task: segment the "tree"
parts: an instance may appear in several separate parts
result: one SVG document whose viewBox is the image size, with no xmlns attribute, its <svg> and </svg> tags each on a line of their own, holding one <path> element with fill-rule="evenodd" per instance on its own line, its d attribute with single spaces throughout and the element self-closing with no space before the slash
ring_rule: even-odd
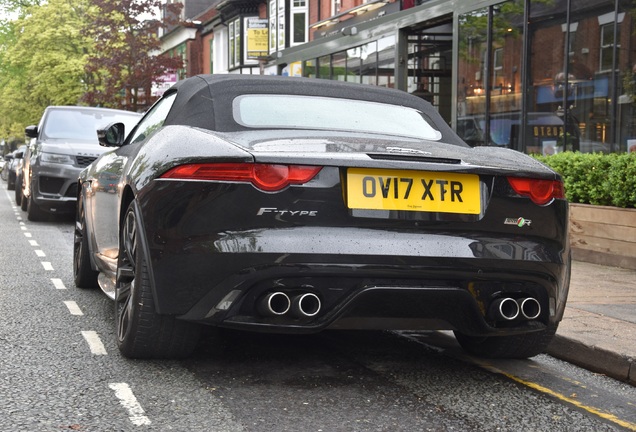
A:
<svg viewBox="0 0 636 432">
<path fill-rule="evenodd" d="M 41 6 L 34 6 L 27 8 L 21 18 L 9 23 L 5 22 L 0 33 L 3 44 L 0 53 L 0 85 L 0 126 L 5 133 L 20 136 L 24 136 L 24 126 L 38 121 L 44 109 L 49 105 L 77 105 L 85 91 L 85 73 L 86 53 L 92 50 L 92 42 L 80 34 L 80 29 L 84 27 L 84 19 L 87 7 L 86 0 L 50 0 Z"/>
<path fill-rule="evenodd" d="M 88 82 L 89 87 L 83 99 L 87 104 L 115 107 L 136 111 L 146 108 L 149 104 L 152 83 L 167 72 L 182 67 L 181 59 L 155 55 L 160 49 L 160 41 L 157 35 L 160 28 L 171 23 L 146 18 L 153 15 L 162 5 L 160 0 L 90 0 L 92 4 L 89 20 L 90 25 L 83 32 L 95 42 L 95 49 L 88 59 L 86 70 L 89 77 Z M 167 16 L 177 16 L 182 5 L 173 3 L 162 6 L 168 10 Z"/>
</svg>

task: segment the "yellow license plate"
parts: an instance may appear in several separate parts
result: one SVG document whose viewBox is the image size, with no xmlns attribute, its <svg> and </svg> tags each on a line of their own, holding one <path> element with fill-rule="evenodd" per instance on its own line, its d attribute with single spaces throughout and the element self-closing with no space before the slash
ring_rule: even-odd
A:
<svg viewBox="0 0 636 432">
<path fill-rule="evenodd" d="M 351 168 L 347 170 L 347 197 L 348 207 L 352 209 L 397 210 L 470 214 L 481 214 L 481 198 L 479 176 L 471 174 L 458 174 L 454 173 Z"/>
</svg>

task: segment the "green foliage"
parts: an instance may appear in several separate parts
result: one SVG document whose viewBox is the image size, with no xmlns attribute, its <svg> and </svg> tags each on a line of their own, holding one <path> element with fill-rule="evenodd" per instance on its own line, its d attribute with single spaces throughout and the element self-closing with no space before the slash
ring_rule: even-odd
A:
<svg viewBox="0 0 636 432">
<path fill-rule="evenodd" d="M 138 94 L 150 95 L 153 81 L 166 72 L 182 66 L 181 60 L 153 54 L 161 49 L 157 31 L 163 23 L 142 18 L 150 16 L 162 6 L 161 0 L 0 0 L 0 9 L 12 12 L 12 20 L 0 20 L 0 139 L 11 137 L 24 137 L 24 127 L 38 122 L 44 109 L 50 105 L 82 105 L 119 107 L 136 111 L 153 101 L 147 96 L 141 106 L 138 102 Z M 180 11 L 181 5 L 176 3 L 165 6 L 168 10 Z"/>
<path fill-rule="evenodd" d="M 576 152 L 564 152 L 549 156 L 542 156 L 536 155 L 535 158 L 552 168 L 563 177 L 567 198 L 570 202 L 597 205 L 613 206 L 627 208 L 636 207 L 636 153 L 624 154 L 614 153 L 610 154 L 594 153 L 588 154 Z"/>
<path fill-rule="evenodd" d="M 19 19 L 3 27 L 2 38 L 5 43 L 4 48 L 0 54 L 0 69 L 2 73 L 0 93 L 0 132 L 4 136 L 9 135 L 24 136 L 24 127 L 29 124 L 37 123 L 44 109 L 49 105 L 76 105 L 85 91 L 83 83 L 85 76 L 84 70 L 86 52 L 91 49 L 92 42 L 80 34 L 87 5 L 85 0 L 50 0 L 43 5 L 29 7 Z"/>
</svg>

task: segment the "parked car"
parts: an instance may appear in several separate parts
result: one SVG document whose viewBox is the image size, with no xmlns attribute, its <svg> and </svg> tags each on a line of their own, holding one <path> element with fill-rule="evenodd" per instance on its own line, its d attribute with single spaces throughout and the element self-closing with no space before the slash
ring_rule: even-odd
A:
<svg viewBox="0 0 636 432">
<path fill-rule="evenodd" d="M 115 109 L 69 106 L 51 106 L 46 108 L 39 124 L 26 127 L 25 132 L 27 137 L 34 140 L 29 146 L 24 162 L 21 189 L 21 208 L 27 212 L 28 219 L 32 221 L 41 220 L 49 214 L 74 213 L 77 196 L 77 178 L 80 172 L 107 149 L 98 145 L 96 130 L 112 122 L 121 122 L 131 127 L 138 121 L 141 114 Z"/>
<path fill-rule="evenodd" d="M 24 153 L 26 149 L 26 145 L 23 145 L 11 153 L 9 158 L 7 162 L 7 190 L 13 190 L 16 188 L 17 170 L 21 166 Z"/>
<path fill-rule="evenodd" d="M 523 358 L 542 353 L 552 338 L 564 312 L 569 282 L 568 206 L 559 174 L 526 155 L 505 148 L 467 146 L 427 101 L 398 90 L 325 80 L 247 75 L 203 75 L 179 81 L 150 109 L 126 139 L 127 126 L 115 123 L 99 132 L 101 145 L 112 148 L 81 172 L 74 238 L 74 279 L 77 287 L 99 286 L 114 301 L 117 342 L 122 355 L 133 358 L 184 357 L 196 347 L 202 325 L 261 332 L 312 333 L 327 329 L 453 329 L 462 347 L 481 356 Z"/>
<path fill-rule="evenodd" d="M 12 156 L 11 154 L 6 154 L 8 155 L 4 155 L 0 164 L 1 166 L 0 173 L 0 177 L 3 181 L 7 181 L 8 179 L 8 175 L 9 161 L 11 160 Z"/>
<path fill-rule="evenodd" d="M 24 157 L 29 147 L 25 145 L 22 150 L 22 153 L 15 166 L 15 182 L 14 193 L 16 205 L 21 205 L 22 193 L 22 177 Z"/>
</svg>

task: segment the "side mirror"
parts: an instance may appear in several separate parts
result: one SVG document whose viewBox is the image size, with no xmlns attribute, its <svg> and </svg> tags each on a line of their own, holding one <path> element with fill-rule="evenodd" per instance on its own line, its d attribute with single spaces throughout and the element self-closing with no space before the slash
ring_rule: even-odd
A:
<svg viewBox="0 0 636 432">
<path fill-rule="evenodd" d="M 37 138 L 38 134 L 38 127 L 35 125 L 30 125 L 25 128 L 25 133 L 28 138 Z"/>
<path fill-rule="evenodd" d="M 126 137 L 125 132 L 125 128 L 124 124 L 119 122 L 120 123 L 112 123 L 105 127 L 107 128 L 97 130 L 98 140 L 100 145 L 106 147 L 118 147 L 122 145 Z"/>
</svg>

